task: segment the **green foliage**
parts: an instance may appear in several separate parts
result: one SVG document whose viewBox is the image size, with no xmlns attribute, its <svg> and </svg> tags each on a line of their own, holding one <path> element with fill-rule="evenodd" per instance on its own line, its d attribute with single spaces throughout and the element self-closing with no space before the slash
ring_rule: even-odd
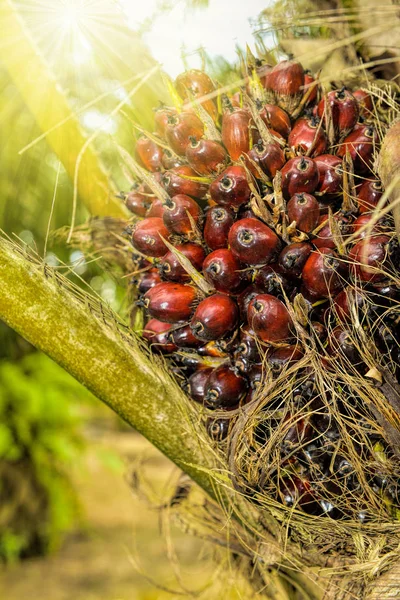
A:
<svg viewBox="0 0 400 600">
<path fill-rule="evenodd" d="M 0 363 L 0 559 L 11 562 L 21 556 L 52 551 L 57 548 L 64 534 L 81 517 L 70 475 L 72 465 L 79 459 L 83 449 L 81 432 L 82 418 L 79 413 L 76 398 L 89 400 L 92 396 L 70 376 L 43 354 L 33 353 L 14 363 L 4 360 Z"/>
</svg>

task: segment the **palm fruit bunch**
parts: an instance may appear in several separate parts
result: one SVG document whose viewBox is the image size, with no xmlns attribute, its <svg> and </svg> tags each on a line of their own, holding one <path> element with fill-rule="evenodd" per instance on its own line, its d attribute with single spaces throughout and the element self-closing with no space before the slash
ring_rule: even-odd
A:
<svg viewBox="0 0 400 600">
<path fill-rule="evenodd" d="M 205 72 L 190 69 L 177 77 L 174 85 L 175 107 L 161 106 L 155 110 L 154 133 L 143 133 L 137 140 L 132 162 L 138 180 L 123 198 L 133 215 L 130 233 L 138 275 L 134 281 L 146 319 L 142 334 L 153 351 L 163 354 L 190 401 L 198 404 L 207 432 L 229 462 L 233 484 L 260 503 L 271 502 L 287 509 L 337 519 L 357 519 L 363 522 L 382 516 L 397 519 L 400 509 L 399 456 L 391 425 L 400 376 L 399 245 L 381 183 L 373 168 L 385 128 L 368 90 L 339 88 L 324 92 L 318 81 L 295 60 L 285 60 L 273 67 L 257 61 L 249 67 L 241 89 L 231 95 L 217 86 Z M 381 373 L 391 389 L 385 396 Z"/>
</svg>

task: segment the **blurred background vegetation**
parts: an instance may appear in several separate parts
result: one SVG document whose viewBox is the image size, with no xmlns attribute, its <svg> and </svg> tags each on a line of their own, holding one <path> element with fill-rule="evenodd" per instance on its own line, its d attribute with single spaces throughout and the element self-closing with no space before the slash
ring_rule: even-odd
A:
<svg viewBox="0 0 400 600">
<path fill-rule="evenodd" d="M 132 151 L 134 143 L 133 119 L 152 130 L 152 107 L 167 99 L 165 77 L 157 66 L 160 61 L 171 78 L 186 66 L 197 67 L 204 63 L 209 73 L 220 82 L 232 81 L 238 74 L 237 50 L 249 43 L 253 51 L 274 47 L 303 56 L 306 67 L 318 68 L 325 57 L 314 48 L 349 34 L 358 35 L 363 29 L 362 22 L 334 23 L 329 14 L 312 18 L 315 10 L 357 9 L 358 2 L 291 0 L 234 2 L 215 0 L 150 0 L 144 4 L 127 0 L 0 0 L 0 133 L 0 228 L 31 246 L 51 265 L 102 297 L 115 311 L 125 311 L 125 290 L 94 261 L 87 260 L 79 250 L 69 247 L 61 237 L 48 238 L 48 231 L 68 226 L 73 218 L 74 179 L 79 196 L 75 224 L 84 223 L 91 214 L 123 214 L 123 207 L 113 195 L 119 190 L 127 190 L 133 182 L 118 161 L 117 143 Z M 134 579 L 133 549 L 136 544 L 158 561 L 150 563 L 153 576 L 168 588 L 177 560 L 162 544 L 156 514 L 132 498 L 123 477 L 124 464 L 145 450 L 150 455 L 154 482 L 163 490 L 170 478 L 171 467 L 67 374 L 0 322 L 0 563 L 9 565 L 20 560 L 58 552 L 58 558 L 25 562 L 23 579 L 17 565 L 0 571 L 0 596 L 13 600 L 34 597 L 55 600 L 73 597 L 80 600 L 132 597 L 144 599 L 175 597 L 174 590 L 162 590 L 152 581 Z M 197 579 L 204 584 L 214 574 L 215 564 L 203 561 L 213 553 L 187 536 L 174 532 L 181 566 L 188 569 L 191 583 L 199 554 L 203 552 Z M 344 65 L 354 64 L 371 43 L 363 38 L 356 52 L 339 48 L 335 53 L 327 48 L 329 74 L 340 73 Z M 400 44 L 398 39 L 375 36 L 375 48 L 369 48 L 369 55 L 386 57 Z M 238 580 L 225 580 L 224 597 L 247 597 Z M 178 574 L 179 594 L 190 595 Z M 46 591 L 41 590 L 44 573 L 49 581 Z M 370 0 L 365 0 L 362 14 L 366 17 Z M 207 590 L 206 597 L 221 597 Z"/>
</svg>

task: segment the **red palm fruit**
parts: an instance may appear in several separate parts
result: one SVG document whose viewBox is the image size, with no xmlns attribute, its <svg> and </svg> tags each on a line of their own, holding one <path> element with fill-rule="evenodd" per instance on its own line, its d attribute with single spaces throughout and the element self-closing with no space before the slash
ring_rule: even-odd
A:
<svg viewBox="0 0 400 600">
<path fill-rule="evenodd" d="M 162 162 L 163 167 L 167 170 L 175 168 L 183 165 L 185 161 L 183 158 L 178 157 L 178 155 L 174 154 L 168 149 L 164 149 L 163 151 Z"/>
<path fill-rule="evenodd" d="M 314 230 L 318 223 L 320 212 L 319 204 L 315 197 L 306 193 L 299 193 L 292 196 L 287 205 L 287 212 L 290 222 L 296 221 L 296 227 L 302 232 L 309 233 Z"/>
<path fill-rule="evenodd" d="M 355 97 L 357 101 L 359 106 L 360 116 L 366 117 L 370 116 L 373 110 L 373 103 L 371 95 L 367 92 L 361 89 L 357 89 L 352 92 L 353 96 Z"/>
<path fill-rule="evenodd" d="M 285 368 L 287 368 L 291 366 L 302 358 L 304 354 L 302 350 L 298 346 L 294 345 L 290 345 L 288 346 L 282 347 L 275 350 L 267 357 L 267 363 L 273 372 L 277 374 L 281 372 Z"/>
<path fill-rule="evenodd" d="M 186 149 L 189 144 L 191 135 L 200 139 L 204 133 L 204 126 L 201 120 L 194 113 L 186 112 L 182 112 L 182 113 L 169 117 L 165 132 L 166 139 L 169 145 L 178 155 L 185 156 Z"/>
<path fill-rule="evenodd" d="M 273 104 L 266 104 L 262 106 L 259 112 L 260 116 L 269 129 L 273 130 L 280 134 L 283 138 L 287 139 L 291 130 L 291 125 L 290 118 L 284 110 L 278 106 Z"/>
<path fill-rule="evenodd" d="M 167 323 L 175 323 L 187 320 L 192 315 L 197 296 L 196 290 L 191 286 L 178 283 L 168 282 L 163 282 L 150 289 L 144 296 L 143 303 L 152 318 L 155 318 Z"/>
<path fill-rule="evenodd" d="M 312 321 L 311 324 L 311 331 L 313 334 L 315 338 L 320 344 L 324 344 L 328 336 L 328 332 L 325 326 L 321 323 L 317 321 Z"/>
<path fill-rule="evenodd" d="M 369 211 L 373 209 L 378 203 L 383 194 L 383 190 L 381 182 L 378 180 L 365 180 L 360 186 L 357 191 L 357 199 L 359 210 L 361 214 Z"/>
<path fill-rule="evenodd" d="M 308 69 L 307 71 L 306 69 L 304 76 L 304 94 L 307 93 L 310 88 L 311 84 L 315 83 L 315 79 Z M 306 103 L 306 107 L 307 106 L 314 103 L 317 99 L 318 93 L 318 87 L 317 85 L 313 85 L 308 99 Z"/>
<path fill-rule="evenodd" d="M 191 330 L 190 325 L 186 325 L 170 332 L 169 336 L 172 342 L 179 348 L 197 348 L 202 345 L 202 341 L 196 338 L 193 334 Z"/>
<path fill-rule="evenodd" d="M 204 341 L 217 340 L 225 336 L 235 328 L 237 324 L 239 311 L 237 306 L 233 299 L 226 295 L 220 294 L 215 294 L 206 298 L 199 303 L 191 320 L 191 329 L 195 336 Z"/>
<path fill-rule="evenodd" d="M 313 116 L 310 118 L 303 117 L 297 120 L 288 138 L 288 144 L 298 152 L 308 153 L 312 158 L 322 154 L 326 151 L 328 141 L 324 129 L 319 124 L 319 120 Z"/>
<path fill-rule="evenodd" d="M 161 185 L 162 183 L 163 174 L 160 172 L 156 172 L 151 174 L 150 178 L 151 176 L 152 181 Z M 140 190 L 141 192 L 146 194 L 153 195 L 153 192 L 149 185 L 148 185 L 144 182 L 143 182 L 140 187 L 141 188 Z"/>
<path fill-rule="evenodd" d="M 291 337 L 291 330 L 292 321 L 286 306 L 277 298 L 268 294 L 259 294 L 250 301 L 248 308 L 248 322 L 250 326 L 261 340 L 265 342 L 281 342 Z"/>
<path fill-rule="evenodd" d="M 209 76 L 203 71 L 195 69 L 190 69 L 178 75 L 175 81 L 175 86 L 176 90 L 182 99 L 186 99 L 190 94 L 197 96 L 205 95 L 213 91 L 215 88 L 214 84 Z"/>
<path fill-rule="evenodd" d="M 162 105 L 155 110 L 154 121 L 155 119 L 155 129 L 158 134 L 163 138 L 165 138 L 165 133 L 169 118 L 178 114 L 177 110 L 175 108 Z"/>
<path fill-rule="evenodd" d="M 208 247 L 212 250 L 216 250 L 222 248 L 227 247 L 228 243 L 228 234 L 234 222 L 234 217 L 232 212 L 224 207 L 216 206 L 209 209 L 207 213 L 203 232 L 204 240 Z"/>
<path fill-rule="evenodd" d="M 311 507 L 315 504 L 309 480 L 293 475 L 289 477 L 285 477 L 284 479 L 280 479 L 279 485 L 280 489 L 280 494 L 283 504 L 290 507 L 300 506 L 307 511 L 307 507 Z"/>
<path fill-rule="evenodd" d="M 292 284 L 289 280 L 286 275 L 280 272 L 280 267 L 276 264 L 273 266 L 269 265 L 256 269 L 256 270 L 253 276 L 254 284 L 259 287 L 260 293 L 268 293 L 276 296 L 281 295 L 283 291 L 287 294 L 290 294 L 292 290 Z"/>
<path fill-rule="evenodd" d="M 169 334 L 171 327 L 170 323 L 165 323 L 155 319 L 151 319 L 146 325 L 143 331 L 143 336 L 149 343 L 152 349 L 164 353 L 171 353 L 176 351 L 177 347 L 174 343 L 170 341 Z"/>
<path fill-rule="evenodd" d="M 253 284 L 246 287 L 244 291 L 239 294 L 237 298 L 237 302 L 239 307 L 240 315 L 241 322 L 247 322 L 247 318 L 248 308 L 250 303 L 252 299 L 264 291 L 259 286 Z"/>
<path fill-rule="evenodd" d="M 347 328 L 342 325 L 339 325 L 330 332 L 328 349 L 331 354 L 340 354 L 345 357 L 354 365 L 360 362 L 360 355 L 352 339 L 352 334 L 351 329 Z"/>
<path fill-rule="evenodd" d="M 170 281 L 185 282 L 191 280 L 190 276 L 182 266 L 173 252 L 169 251 L 161 260 L 158 266 L 163 279 Z M 205 255 L 203 248 L 197 244 L 191 243 L 187 243 L 183 244 L 177 245 L 174 247 L 185 256 L 197 270 L 201 270 Z"/>
<path fill-rule="evenodd" d="M 347 151 L 348 151 L 352 159 L 355 171 L 360 174 L 365 174 L 369 172 L 373 162 L 373 155 L 379 143 L 379 139 L 375 127 L 368 125 L 362 125 L 356 129 L 345 138 L 338 148 L 337 155 L 342 158 L 345 156 Z"/>
<path fill-rule="evenodd" d="M 215 121 L 218 114 L 217 109 L 213 100 L 214 99 L 206 99 L 202 100 L 202 97 L 214 91 L 215 87 L 212 81 L 208 75 L 202 71 L 194 69 L 191 69 L 179 75 L 175 81 L 175 86 L 178 93 L 181 97 L 183 99 L 191 100 L 193 95 L 198 100 L 199 100 L 203 107 Z"/>
<path fill-rule="evenodd" d="M 304 242 L 295 242 L 285 247 L 281 252 L 277 260 L 277 263 L 283 273 L 289 277 L 296 278 L 300 277 L 305 264 L 309 257 L 312 251 L 312 247 L 310 243 Z"/>
<path fill-rule="evenodd" d="M 146 216 L 146 213 L 151 205 L 152 200 L 146 195 L 135 189 L 131 191 L 125 195 L 125 204 L 129 211 L 138 216 L 142 217 Z"/>
<path fill-rule="evenodd" d="M 160 199 L 154 196 L 153 195 L 153 199 L 146 213 L 146 217 L 156 217 L 163 218 L 163 216 L 165 212 L 165 206 L 164 201 Z"/>
<path fill-rule="evenodd" d="M 296 193 L 306 192 L 312 194 L 317 188 L 319 181 L 319 173 L 317 165 L 313 159 L 306 157 L 295 157 L 287 162 L 283 167 L 281 172 L 282 176 L 282 191 L 285 198 L 289 199 Z"/>
<path fill-rule="evenodd" d="M 157 269 L 153 269 L 141 274 L 138 283 L 138 290 L 140 294 L 145 294 L 148 290 L 161 282 L 161 278 L 159 273 Z"/>
<path fill-rule="evenodd" d="M 343 89 L 329 92 L 321 99 L 318 105 L 318 117 L 323 118 L 324 116 L 325 124 L 327 123 L 328 113 L 325 109 L 325 103 L 327 102 L 330 107 L 332 121 L 336 135 L 340 137 L 344 137 L 353 129 L 357 122 L 359 117 L 359 106 L 357 101 L 349 91 L 344 88 Z"/>
<path fill-rule="evenodd" d="M 217 291 L 225 293 L 234 293 L 242 285 L 242 280 L 240 270 L 240 264 L 229 249 L 224 248 L 211 252 L 205 259 L 203 265 L 203 274 L 207 281 L 214 286 Z"/>
<path fill-rule="evenodd" d="M 250 148 L 250 143 L 252 136 L 250 127 L 255 127 L 252 118 L 250 114 L 246 109 L 234 108 L 233 110 L 227 109 L 224 113 L 222 119 L 222 127 L 221 131 L 222 141 L 230 156 L 233 161 L 238 160 L 242 154 L 248 152 Z"/>
<path fill-rule="evenodd" d="M 205 389 L 208 379 L 210 375 L 213 370 L 210 366 L 199 370 L 194 373 L 188 378 L 187 383 L 186 390 L 191 399 L 201 404 L 204 404 L 205 396 Z"/>
<path fill-rule="evenodd" d="M 352 266 L 353 275 L 356 280 L 360 280 L 364 282 L 375 282 L 380 281 L 386 278 L 387 274 L 384 269 L 386 263 L 392 256 L 396 256 L 398 248 L 395 240 L 386 235 L 377 235 L 372 237 L 362 239 L 353 246 L 349 253 L 349 257 L 354 263 Z"/>
<path fill-rule="evenodd" d="M 335 237 L 331 230 L 329 219 L 325 216 L 321 216 L 319 220 L 319 224 L 325 223 L 324 227 L 318 232 L 317 236 L 313 239 L 313 243 L 316 248 L 336 248 L 336 242 Z M 345 238 L 352 233 L 353 227 L 348 218 L 341 214 L 335 214 L 332 218 L 336 221 L 342 237 Z"/>
<path fill-rule="evenodd" d="M 134 225 L 132 236 L 132 243 L 135 249 L 148 256 L 157 257 L 163 256 L 167 250 L 167 249 L 162 238 L 168 239 L 169 233 L 161 218 L 154 217 L 156 218 L 147 218 Z"/>
<path fill-rule="evenodd" d="M 278 105 L 290 114 L 298 105 L 303 95 L 304 77 L 304 70 L 300 63 L 295 61 L 285 60 L 275 66 L 267 73 L 265 81 L 265 88 L 272 93 Z"/>
<path fill-rule="evenodd" d="M 279 250 L 281 243 L 279 237 L 265 223 L 253 218 L 241 219 L 235 223 L 230 229 L 228 238 L 230 247 L 235 257 L 245 264 L 256 265 L 269 263 L 275 256 Z"/>
<path fill-rule="evenodd" d="M 252 364 L 261 362 L 260 344 L 255 333 L 249 326 L 241 327 L 240 334 L 240 343 L 235 350 L 234 355 L 235 361 L 239 361 L 243 359 L 248 362 Z"/>
<path fill-rule="evenodd" d="M 213 182 L 210 186 L 209 190 L 212 200 L 221 206 L 224 206 L 228 208 L 237 208 L 250 200 L 251 192 L 244 167 L 238 166 L 230 166 L 223 171 Z"/>
<path fill-rule="evenodd" d="M 345 272 L 345 268 L 343 264 L 339 259 L 337 254 L 332 248 L 321 248 L 317 251 L 313 251 L 304 266 L 302 273 L 303 284 L 306 290 L 315 298 L 321 298 L 333 296 L 345 285 L 344 276 Z"/>
<path fill-rule="evenodd" d="M 261 138 L 246 155 L 259 166 L 262 171 L 268 175 L 271 179 L 275 177 L 277 171 L 282 169 L 282 168 L 285 163 L 285 156 L 281 148 L 277 142 L 272 142 L 264 145 Z M 246 161 L 249 169 L 257 179 L 260 177 L 257 171 L 250 161 Z"/>
<path fill-rule="evenodd" d="M 161 148 L 153 141 L 142 134 L 137 140 L 135 148 L 135 154 L 138 161 L 144 168 L 151 172 L 156 172 L 162 170 L 162 157 L 163 153 Z"/>
<path fill-rule="evenodd" d="M 236 374 L 232 368 L 222 365 L 212 371 L 207 380 L 205 387 L 205 405 L 210 408 L 214 409 L 221 408 L 232 408 L 238 405 L 248 390 L 248 385 L 245 379 L 241 376 Z"/>
<path fill-rule="evenodd" d="M 184 165 L 179 167 L 175 167 L 164 173 L 162 179 L 162 184 L 164 188 L 170 196 L 174 196 L 178 194 L 185 194 L 192 197 L 200 199 L 204 197 L 208 191 L 209 185 L 197 180 L 198 175 L 191 167 Z"/>
<path fill-rule="evenodd" d="M 352 321 L 352 312 L 353 308 L 357 312 L 366 314 L 367 310 L 365 295 L 351 286 L 348 286 L 340 292 L 334 299 L 332 309 L 333 314 L 341 321 Z"/>
<path fill-rule="evenodd" d="M 227 161 L 227 153 L 221 144 L 215 141 L 202 138 L 198 140 L 195 137 L 191 137 L 190 142 L 186 149 L 186 157 L 191 168 L 193 168 L 198 174 L 207 176 L 208 175 L 220 172 Z"/>
<path fill-rule="evenodd" d="M 164 224 L 170 232 L 182 235 L 187 234 L 192 231 L 192 224 L 188 215 L 190 215 L 193 221 L 197 224 L 202 214 L 201 208 L 193 198 L 184 194 L 177 194 L 165 203 L 165 209 L 163 217 Z"/>
<path fill-rule="evenodd" d="M 343 180 L 342 160 L 336 156 L 329 154 L 326 154 L 315 157 L 314 159 L 317 165 L 319 173 L 319 181 L 317 189 L 321 194 L 334 195 L 338 194 L 342 192 Z"/>
<path fill-rule="evenodd" d="M 211 418 L 207 419 L 206 426 L 207 433 L 214 442 L 221 442 L 226 439 L 228 435 L 231 422 L 231 418 L 225 418 L 221 417 L 216 419 Z"/>
</svg>

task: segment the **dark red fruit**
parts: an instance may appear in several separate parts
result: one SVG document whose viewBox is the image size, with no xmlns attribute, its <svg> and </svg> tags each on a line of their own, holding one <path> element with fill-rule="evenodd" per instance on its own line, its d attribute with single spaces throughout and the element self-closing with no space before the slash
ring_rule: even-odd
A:
<svg viewBox="0 0 400 600">
<path fill-rule="evenodd" d="M 191 69 L 179 75 L 175 81 L 175 86 L 178 93 L 182 99 L 192 100 L 192 96 L 200 102 L 204 108 L 214 120 L 217 116 L 217 109 L 213 100 L 213 99 L 202 99 L 202 97 L 214 92 L 215 87 L 212 81 L 208 75 L 202 71 L 194 69 Z"/>
<path fill-rule="evenodd" d="M 176 167 L 165 172 L 162 177 L 162 184 L 164 188 L 170 196 L 174 196 L 178 194 L 183 194 L 200 199 L 204 197 L 208 190 L 208 184 L 195 180 L 198 179 L 198 174 L 189 166 L 184 165 L 179 167 Z"/>
<path fill-rule="evenodd" d="M 176 256 L 172 251 L 169 251 L 161 260 L 158 266 L 163 279 L 170 281 L 184 282 L 188 281 L 192 278 L 181 265 Z M 205 254 L 203 248 L 197 244 L 191 243 L 187 243 L 174 246 L 176 249 L 189 259 L 194 268 L 199 271 L 201 270 Z"/>
<path fill-rule="evenodd" d="M 365 180 L 360 186 L 357 191 L 357 201 L 360 213 L 364 213 L 369 211 L 373 209 L 378 203 L 383 194 L 383 190 L 381 182 L 378 180 Z"/>
<path fill-rule="evenodd" d="M 237 300 L 239 308 L 240 313 L 241 321 L 246 322 L 247 318 L 248 307 L 252 299 L 264 291 L 257 285 L 248 285 L 242 293 L 238 295 Z"/>
<path fill-rule="evenodd" d="M 151 196 L 152 200 L 148 209 L 146 213 L 146 218 L 149 217 L 156 217 L 163 218 L 163 217 L 165 210 L 165 205 L 162 200 L 154 196 Z"/>
<path fill-rule="evenodd" d="M 235 350 L 234 356 L 235 360 L 235 364 L 241 361 L 245 361 L 250 364 L 261 363 L 260 344 L 255 333 L 249 326 L 241 327 L 240 336 L 240 343 Z"/>
<path fill-rule="evenodd" d="M 379 138 L 375 127 L 368 125 L 364 125 L 357 128 L 344 139 L 342 144 L 340 144 L 337 153 L 338 156 L 342 158 L 346 155 L 346 151 L 349 152 L 353 162 L 355 171 L 360 174 L 364 174 L 368 173 L 373 163 L 373 155 L 377 148 L 379 143 Z"/>
<path fill-rule="evenodd" d="M 329 337 L 329 349 L 332 354 L 340 354 L 345 357 L 354 365 L 360 362 L 360 355 L 356 347 L 352 338 L 352 333 L 351 329 L 346 328 L 341 325 L 334 328 Z"/>
<path fill-rule="evenodd" d="M 315 79 L 312 75 L 308 70 L 306 70 L 304 76 L 304 94 L 306 94 L 309 90 L 311 86 L 315 81 Z M 306 103 L 306 107 L 307 106 L 314 103 L 317 98 L 318 94 L 318 86 L 316 85 L 312 85 L 312 90 L 310 94 Z"/>
<path fill-rule="evenodd" d="M 293 345 L 289 345 L 275 350 L 268 356 L 267 361 L 268 365 L 275 374 L 279 374 L 284 368 L 288 368 L 298 361 L 303 357 L 303 351 L 297 346 Z"/>
<path fill-rule="evenodd" d="M 231 166 L 226 169 L 214 180 L 209 189 L 212 200 L 221 206 L 229 208 L 237 208 L 243 204 L 247 203 L 250 199 L 251 193 L 247 180 L 246 172 L 244 168 L 240 166 Z"/>
<path fill-rule="evenodd" d="M 246 155 L 252 160 L 247 161 L 249 170 L 251 171 L 256 178 L 261 178 L 251 161 L 255 162 L 263 172 L 267 174 L 272 180 L 275 176 L 277 171 L 282 169 L 282 168 L 285 163 L 285 156 L 281 148 L 277 142 L 272 142 L 264 145 L 261 138 Z"/>
<path fill-rule="evenodd" d="M 227 247 L 228 243 L 228 234 L 234 222 L 234 217 L 232 212 L 225 208 L 219 206 L 217 207 L 213 207 L 207 211 L 205 224 L 203 232 L 204 240 L 208 247 L 212 250 L 216 250 L 222 248 Z"/>
<path fill-rule="evenodd" d="M 288 115 L 283 109 L 276 105 L 272 104 L 264 104 L 259 113 L 262 119 L 269 129 L 276 131 L 286 139 L 287 139 L 289 134 L 291 130 L 291 124 L 290 119 Z"/>
<path fill-rule="evenodd" d="M 178 283 L 167 282 L 161 283 L 150 289 L 144 296 L 143 303 L 152 317 L 167 323 L 175 323 L 189 319 L 193 312 L 195 303 L 197 299 L 197 291 L 191 286 Z"/>
<path fill-rule="evenodd" d="M 319 125 L 319 120 L 314 117 L 309 118 L 302 118 L 296 121 L 290 134 L 288 140 L 288 144 L 298 152 L 308 153 L 312 158 L 322 154 L 326 151 L 328 141 L 324 129 Z"/>
<path fill-rule="evenodd" d="M 190 233 L 193 229 L 191 220 L 188 215 L 190 215 L 195 224 L 198 224 L 202 212 L 197 202 L 190 197 L 184 194 L 176 194 L 171 200 L 166 202 L 163 218 L 164 225 L 167 227 L 170 232 L 183 235 Z"/>
<path fill-rule="evenodd" d="M 255 284 L 259 289 L 261 293 L 266 293 L 277 296 L 282 295 L 284 291 L 287 295 L 291 293 L 293 286 L 286 274 L 282 273 L 280 267 L 276 268 L 276 265 L 269 265 L 256 269 L 252 278 Z"/>
<path fill-rule="evenodd" d="M 290 114 L 296 108 L 300 101 L 303 94 L 304 78 L 304 70 L 300 63 L 294 61 L 284 60 L 278 64 L 266 75 L 265 82 L 265 88 L 271 92 L 278 105 Z"/>
<path fill-rule="evenodd" d="M 353 230 L 358 238 L 364 238 L 371 235 L 372 233 L 377 234 L 381 234 L 391 229 L 390 220 L 387 224 L 385 217 L 375 222 L 373 226 L 363 229 L 373 218 L 373 213 L 363 213 L 354 221 L 353 226 Z"/>
<path fill-rule="evenodd" d="M 226 295 L 220 294 L 214 294 L 201 301 L 197 307 L 191 321 L 191 329 L 195 336 L 204 341 L 217 340 L 224 337 L 236 327 L 238 319 L 239 311 L 237 306 L 233 299 Z"/>
<path fill-rule="evenodd" d="M 204 127 L 202 122 L 195 114 L 188 112 L 183 112 L 169 117 L 165 132 L 166 139 L 171 149 L 179 155 L 184 156 L 188 145 L 189 145 L 191 136 L 198 138 L 202 137 L 204 133 Z"/>
<path fill-rule="evenodd" d="M 206 406 L 213 409 L 222 408 L 231 408 L 238 405 L 244 396 L 248 389 L 247 381 L 242 376 L 238 375 L 229 367 L 224 365 L 212 371 L 207 380 L 205 387 L 205 402 Z"/>
<path fill-rule="evenodd" d="M 182 166 L 184 163 L 184 159 L 179 157 L 178 155 L 174 154 L 169 150 L 164 148 L 163 153 L 162 161 L 163 167 L 167 170 L 172 169 L 176 167 Z"/>
<path fill-rule="evenodd" d="M 319 173 L 319 181 L 317 189 L 321 194 L 334 195 L 342 193 L 343 179 L 342 160 L 336 156 L 329 154 L 325 154 L 315 157 L 315 161 L 317 165 Z"/>
<path fill-rule="evenodd" d="M 146 325 L 143 331 L 143 336 L 149 343 L 152 349 L 164 353 L 171 353 L 177 350 L 176 345 L 169 339 L 169 332 L 171 328 L 171 324 L 162 322 L 156 319 L 151 319 Z"/>
<path fill-rule="evenodd" d="M 165 133 L 169 118 L 177 115 L 177 111 L 175 108 L 162 105 L 155 110 L 155 114 L 154 118 L 155 122 L 155 129 L 158 134 L 163 138 L 165 138 Z"/>
<path fill-rule="evenodd" d="M 214 286 L 217 291 L 227 293 L 234 293 L 242 285 L 242 279 L 240 270 L 241 266 L 239 262 L 234 256 L 230 250 L 225 248 L 213 251 L 205 258 L 203 265 L 203 272 L 207 281 Z"/>
<path fill-rule="evenodd" d="M 325 216 L 321 216 L 319 222 L 320 225 L 325 224 L 319 231 L 313 241 L 314 246 L 318 248 L 336 248 L 336 241 L 334 234 L 332 233 L 329 219 Z M 333 215 L 333 220 L 337 222 L 338 228 L 343 239 L 352 233 L 353 228 L 348 218 L 341 213 Z"/>
<path fill-rule="evenodd" d="M 373 110 L 373 103 L 371 95 L 367 92 L 361 89 L 357 89 L 352 92 L 353 95 L 356 99 L 359 106 L 360 116 L 366 118 L 370 117 Z"/>
<path fill-rule="evenodd" d="M 201 404 L 204 404 L 205 394 L 205 388 L 209 377 L 213 370 L 213 369 L 209 367 L 207 368 L 199 369 L 189 377 L 187 383 L 186 390 L 191 399 Z"/>
<path fill-rule="evenodd" d="M 352 312 L 359 313 L 361 318 L 361 314 L 366 314 L 368 310 L 366 303 L 366 298 L 364 294 L 351 286 L 348 286 L 340 292 L 335 298 L 333 303 L 332 310 L 333 314 L 341 321 L 352 321 Z"/>
<path fill-rule="evenodd" d="M 146 213 L 151 205 L 151 199 L 146 195 L 142 193 L 138 190 L 134 189 L 125 196 L 125 204 L 129 211 L 138 216 L 142 217 L 146 216 Z"/>
<path fill-rule="evenodd" d="M 349 91 L 344 88 L 343 89 L 329 92 L 325 97 L 323 97 L 318 105 L 318 116 L 324 119 L 326 125 L 328 122 L 328 111 L 324 109 L 326 101 L 330 107 L 332 122 L 337 137 L 344 137 L 351 131 L 358 121 L 359 115 L 359 106 L 357 101 Z"/>
<path fill-rule="evenodd" d="M 384 235 L 376 235 L 370 238 L 364 238 L 355 244 L 349 253 L 349 257 L 354 263 L 352 270 L 356 280 L 360 280 L 364 282 L 373 282 L 380 281 L 386 278 L 386 273 L 384 269 L 385 264 L 392 255 L 396 255 L 397 251 L 396 240 Z"/>
<path fill-rule="evenodd" d="M 296 157 L 287 162 L 282 169 L 282 191 L 285 198 L 289 199 L 296 193 L 306 192 L 312 194 L 317 188 L 319 181 L 319 173 L 317 165 L 313 159 L 306 157 Z"/>
<path fill-rule="evenodd" d="M 161 283 L 161 279 L 159 273 L 157 269 L 153 269 L 142 274 L 140 276 L 138 284 L 138 290 L 140 294 L 144 294 L 151 288 L 160 283 Z"/>
<path fill-rule="evenodd" d="M 309 257 L 312 251 L 312 247 L 310 243 L 304 242 L 296 242 L 291 244 L 290 244 L 283 249 L 279 255 L 277 262 L 282 272 L 290 278 L 296 278 L 300 277 L 305 264 Z"/>
<path fill-rule="evenodd" d="M 162 165 L 162 149 L 153 141 L 145 136 L 141 136 L 137 141 L 135 148 L 135 152 L 138 162 L 146 169 L 151 172 L 161 171 Z"/>
<path fill-rule="evenodd" d="M 222 141 L 232 160 L 237 161 L 243 153 L 247 153 L 250 148 L 250 144 L 252 136 L 250 128 L 254 125 L 251 115 L 247 110 L 238 108 L 233 108 L 233 110 L 227 109 L 224 113 L 222 119 L 222 129 L 221 131 Z"/>
<path fill-rule="evenodd" d="M 237 221 L 232 227 L 229 233 L 229 244 L 232 251 L 237 259 L 246 264 L 254 265 L 261 264 L 267 264 L 272 260 L 279 250 L 281 244 L 279 239 L 272 229 L 262 222 L 253 218 L 248 218 Z"/>
<path fill-rule="evenodd" d="M 292 322 L 288 311 L 285 305 L 278 299 L 272 295 L 264 294 L 259 294 L 250 301 L 248 309 L 248 322 L 250 326 L 261 340 L 265 342 L 281 342 L 291 337 L 291 328 Z"/>
<path fill-rule="evenodd" d="M 329 248 L 321 248 L 317 251 L 313 251 L 310 255 L 303 269 L 302 274 L 303 283 L 307 291 L 316 298 L 329 297 L 336 294 L 345 284 L 343 277 L 345 271 L 343 263 L 339 260 L 338 256 L 334 250 Z"/>
<path fill-rule="evenodd" d="M 202 341 L 196 338 L 193 334 L 191 329 L 189 325 L 183 326 L 170 332 L 170 338 L 173 343 L 179 348 L 198 348 L 202 343 Z"/>
<path fill-rule="evenodd" d="M 164 224 L 162 218 L 147 218 L 134 225 L 134 228 L 132 234 L 132 243 L 136 250 L 148 256 L 154 257 L 158 257 L 162 256 L 166 253 L 167 249 L 161 237 L 168 239 L 169 233 Z"/>
<path fill-rule="evenodd" d="M 216 442 L 221 442 L 227 438 L 231 421 L 231 419 L 227 418 L 216 418 L 218 419 L 208 418 L 206 425 L 207 432 L 211 439 Z"/>
<path fill-rule="evenodd" d="M 318 223 L 320 212 L 319 204 L 315 197 L 306 193 L 299 193 L 292 196 L 287 205 L 287 213 L 289 218 L 289 222 L 295 221 L 298 229 L 306 233 L 313 231 Z"/>
<path fill-rule="evenodd" d="M 314 505 L 314 500 L 310 486 L 310 482 L 306 479 L 302 479 L 299 477 L 293 475 L 280 480 L 280 493 L 282 501 L 286 506 L 293 507 L 301 506 L 304 510 Z"/>
<path fill-rule="evenodd" d="M 186 149 L 186 157 L 190 166 L 199 174 L 205 176 L 221 172 L 227 160 L 227 153 L 221 144 L 215 141 L 202 138 L 198 140 L 197 138 L 192 137 L 189 144 Z"/>
</svg>

